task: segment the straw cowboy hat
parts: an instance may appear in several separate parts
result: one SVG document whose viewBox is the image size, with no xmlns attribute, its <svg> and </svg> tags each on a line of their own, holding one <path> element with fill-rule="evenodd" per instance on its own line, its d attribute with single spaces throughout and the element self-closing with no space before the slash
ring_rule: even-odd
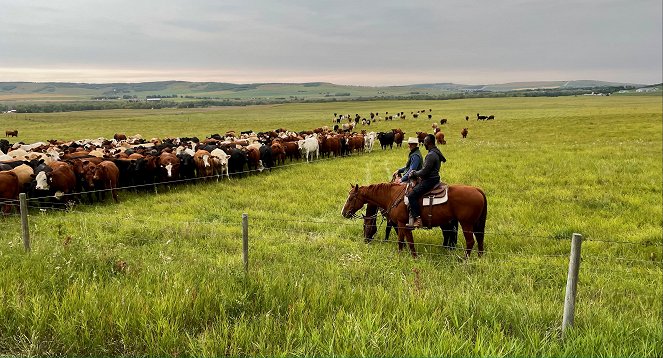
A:
<svg viewBox="0 0 663 358">
<path fill-rule="evenodd" d="M 409 137 L 407 141 L 408 144 L 416 144 L 418 145 L 419 143 L 418 138 L 414 137 Z"/>
</svg>

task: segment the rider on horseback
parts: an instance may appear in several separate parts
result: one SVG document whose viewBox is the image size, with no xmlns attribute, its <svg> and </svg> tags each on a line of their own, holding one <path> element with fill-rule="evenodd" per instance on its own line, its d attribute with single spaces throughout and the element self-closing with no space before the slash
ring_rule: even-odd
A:
<svg viewBox="0 0 663 358">
<path fill-rule="evenodd" d="M 423 157 L 420 152 L 418 144 L 419 144 L 418 139 L 414 137 L 410 137 L 407 142 L 410 149 L 410 151 L 406 165 L 402 168 L 393 173 L 393 177 L 399 174 L 405 173 L 397 182 L 404 183 L 408 181 L 412 172 L 419 170 L 422 168 Z"/>
<path fill-rule="evenodd" d="M 424 140 L 424 145 L 428 152 L 425 158 L 423 167 L 421 170 L 410 172 L 410 179 L 420 178 L 419 182 L 408 196 L 410 216 L 410 221 L 408 226 L 415 228 L 421 228 L 422 226 L 420 203 L 420 198 L 427 192 L 434 188 L 440 181 L 439 171 L 442 162 L 446 162 L 446 159 L 440 151 L 435 145 L 435 138 L 432 134 L 428 134 Z"/>
</svg>

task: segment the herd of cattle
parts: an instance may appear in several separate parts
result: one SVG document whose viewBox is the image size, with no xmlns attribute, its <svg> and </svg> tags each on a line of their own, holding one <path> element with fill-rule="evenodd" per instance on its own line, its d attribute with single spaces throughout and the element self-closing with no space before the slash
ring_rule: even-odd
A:
<svg viewBox="0 0 663 358">
<path fill-rule="evenodd" d="M 109 190 L 114 200 L 118 201 L 116 188 L 151 188 L 154 184 L 179 182 L 200 178 L 220 178 L 267 170 L 273 167 L 304 158 L 308 161 L 322 157 L 351 155 L 356 152 L 372 151 L 375 141 L 379 142 L 382 149 L 401 147 L 406 134 L 400 129 L 377 133 L 364 130 L 356 132 L 355 127 L 360 123 L 360 116 L 340 115 L 335 114 L 333 129 L 326 126 L 309 131 L 293 132 L 282 128 L 267 132 L 227 132 L 223 135 L 214 134 L 202 140 L 195 137 L 161 138 L 144 139 L 141 135 L 129 136 L 118 132 L 112 139 L 100 138 L 64 142 L 57 140 L 27 144 L 20 142 L 12 144 L 6 139 L 0 139 L 0 203 L 5 202 L 1 212 L 7 214 L 20 193 L 26 193 L 31 198 L 62 203 L 72 199 L 94 201 L 93 192 L 99 202 Z M 432 128 L 438 143 L 447 144 L 439 127 L 447 123 L 447 119 L 441 119 L 439 124 L 433 123 Z M 388 120 L 394 116 L 380 117 L 378 113 L 371 113 L 370 117 L 373 121 Z M 417 131 L 416 135 L 421 144 L 427 133 Z M 361 121 L 362 125 L 370 125 L 369 119 Z M 405 118 L 404 112 L 398 112 L 398 118 Z M 464 139 L 467 135 L 467 127 L 461 133 Z M 341 119 L 348 120 L 341 124 Z"/>
<path fill-rule="evenodd" d="M 111 139 L 101 138 L 65 142 L 54 140 L 29 144 L 18 143 L 12 144 L 5 139 L 0 139 L 0 202 L 5 201 L 2 213 L 8 213 L 11 209 L 10 201 L 18 199 L 18 194 L 24 192 L 31 198 L 47 198 L 51 201 L 62 202 L 75 198 L 90 200 L 102 200 L 105 192 L 110 191 L 114 200 L 118 201 L 115 189 L 130 187 L 150 187 L 154 184 L 209 177 L 221 177 L 261 171 L 305 157 L 307 161 L 320 157 L 351 155 L 355 152 L 371 151 L 376 138 L 384 148 L 402 144 L 404 133 L 399 128 L 388 133 L 333 131 L 324 126 L 311 131 L 293 132 L 283 129 L 267 132 L 255 133 L 251 131 L 238 134 L 229 131 L 223 135 L 215 134 L 203 140 L 193 137 L 143 139 L 140 135 L 128 136 L 118 133 Z"/>
</svg>

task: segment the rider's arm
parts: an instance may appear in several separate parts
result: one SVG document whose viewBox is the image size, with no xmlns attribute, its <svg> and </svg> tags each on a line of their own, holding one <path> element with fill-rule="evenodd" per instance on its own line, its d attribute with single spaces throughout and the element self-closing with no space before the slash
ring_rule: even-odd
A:
<svg viewBox="0 0 663 358">
<path fill-rule="evenodd" d="M 434 164 L 435 166 L 434 160 L 431 155 L 427 155 L 425 159 L 424 160 L 423 168 L 421 170 L 417 171 L 413 171 L 410 175 L 416 177 L 425 177 L 433 170 Z"/>
<path fill-rule="evenodd" d="M 411 173 L 416 170 L 419 166 L 420 161 L 420 157 L 417 155 L 413 155 L 411 158 L 411 164 L 406 173 L 401 179 L 402 183 L 408 180 L 410 176 Z"/>
</svg>

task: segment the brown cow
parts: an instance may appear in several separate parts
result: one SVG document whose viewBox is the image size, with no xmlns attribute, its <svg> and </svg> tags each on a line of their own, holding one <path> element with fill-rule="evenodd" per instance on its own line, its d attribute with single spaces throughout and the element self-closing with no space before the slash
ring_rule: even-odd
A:
<svg viewBox="0 0 663 358">
<path fill-rule="evenodd" d="M 248 161 L 247 165 L 249 171 L 254 170 L 258 170 L 261 165 L 260 158 L 260 154 L 259 150 L 253 147 L 249 147 L 247 151 L 247 155 Z"/>
<path fill-rule="evenodd" d="M 211 159 L 211 155 L 208 151 L 204 150 L 199 150 L 194 154 L 193 158 L 197 171 L 197 177 L 209 177 L 213 175 L 213 168 L 212 164 L 210 160 Z"/>
<path fill-rule="evenodd" d="M 118 180 L 119 182 L 119 169 L 112 161 L 104 161 L 98 164 L 93 163 L 88 161 L 84 161 L 85 178 L 90 188 L 97 191 L 97 198 L 99 201 L 99 193 L 102 192 L 103 199 L 105 196 L 105 191 L 110 189 L 113 199 L 117 204 L 119 202 L 116 191 Z"/>
<path fill-rule="evenodd" d="M 125 134 L 121 133 L 116 133 L 113 138 L 117 141 L 125 140 L 125 141 L 127 140 L 127 136 Z"/>
<path fill-rule="evenodd" d="M 466 138 L 468 133 L 468 129 L 466 128 L 464 128 L 461 132 L 462 138 Z"/>
<path fill-rule="evenodd" d="M 293 157 L 296 159 L 301 159 L 301 153 L 298 146 L 297 142 L 284 142 L 283 145 L 285 152 L 286 156 L 291 159 L 290 160 L 292 163 Z"/>
<path fill-rule="evenodd" d="M 435 134 L 435 137 L 438 144 L 445 145 L 446 143 L 445 139 L 444 138 L 444 133 L 438 130 Z"/>
<path fill-rule="evenodd" d="M 394 143 L 395 143 L 397 147 L 402 147 L 402 144 L 404 139 L 405 133 L 399 128 L 395 129 L 391 129 L 394 134 Z"/>
<path fill-rule="evenodd" d="M 329 148 L 329 153 L 331 153 L 335 156 L 340 156 L 341 154 L 341 144 L 340 139 L 343 136 L 337 135 L 334 136 L 328 136 L 327 139 L 327 144 Z"/>
<path fill-rule="evenodd" d="M 17 176 L 14 172 L 8 171 L 2 171 L 0 174 L 0 203 L 7 200 L 4 205 L 2 212 L 6 215 L 10 213 L 12 205 L 10 200 L 18 200 L 19 190 L 19 181 Z"/>
<path fill-rule="evenodd" d="M 159 177 L 161 181 L 169 181 L 178 179 L 179 176 L 180 160 L 174 153 L 162 152 L 158 159 L 159 163 Z"/>
<path fill-rule="evenodd" d="M 8 130 L 5 132 L 6 136 L 7 137 L 17 137 L 18 135 L 18 130 Z"/>
<path fill-rule="evenodd" d="M 277 165 L 279 163 L 279 160 L 284 165 L 286 153 L 285 155 L 285 150 L 282 144 L 278 142 L 274 142 L 271 146 L 273 158 L 274 158 Z"/>
<path fill-rule="evenodd" d="M 53 193 L 57 199 L 61 199 L 66 194 L 70 194 L 76 192 L 77 183 L 74 171 L 73 166 L 65 162 L 56 162 L 48 163 L 48 166 L 53 169 L 49 172 L 43 171 L 38 173 L 35 178 L 36 182 L 36 190 L 47 190 Z"/>
<path fill-rule="evenodd" d="M 423 144 L 425 138 L 428 134 L 429 133 L 423 132 L 416 132 L 418 140 L 420 145 Z"/>
</svg>

